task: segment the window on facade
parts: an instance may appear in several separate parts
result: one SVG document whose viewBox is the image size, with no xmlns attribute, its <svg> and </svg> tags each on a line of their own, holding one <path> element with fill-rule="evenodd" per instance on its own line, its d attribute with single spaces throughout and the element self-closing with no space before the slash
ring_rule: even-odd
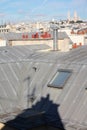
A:
<svg viewBox="0 0 87 130">
<path fill-rule="evenodd" d="M 64 85 L 70 76 L 72 71 L 70 70 L 58 70 L 54 76 L 53 77 L 51 81 L 49 82 L 48 87 L 60 88 L 60 89 L 64 87 Z"/>
</svg>

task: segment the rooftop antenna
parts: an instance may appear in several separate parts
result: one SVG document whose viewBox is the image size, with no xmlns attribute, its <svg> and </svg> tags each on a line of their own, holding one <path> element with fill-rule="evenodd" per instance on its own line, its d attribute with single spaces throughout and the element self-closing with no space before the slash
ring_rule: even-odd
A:
<svg viewBox="0 0 87 130">
<path fill-rule="evenodd" d="M 54 20 L 50 26 L 50 27 L 53 31 L 53 49 L 54 51 L 58 50 L 58 26 L 56 22 L 55 24 Z"/>
</svg>

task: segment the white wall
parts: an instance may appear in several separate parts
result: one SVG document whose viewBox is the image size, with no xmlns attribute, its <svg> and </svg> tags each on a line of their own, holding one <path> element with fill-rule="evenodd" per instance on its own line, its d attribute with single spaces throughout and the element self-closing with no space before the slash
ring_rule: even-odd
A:
<svg viewBox="0 0 87 130">
<path fill-rule="evenodd" d="M 0 40 L 0 46 L 6 46 L 6 40 Z"/>
<path fill-rule="evenodd" d="M 70 50 L 70 46 L 69 42 L 70 44 L 69 39 L 65 38 L 64 40 L 59 40 L 58 43 L 58 49 L 63 52 L 66 52 Z"/>
<path fill-rule="evenodd" d="M 9 42 L 13 45 L 11 46 L 24 45 L 33 45 L 42 44 L 46 44 L 50 46 L 51 48 L 53 45 L 53 40 L 39 40 L 35 39 L 37 40 L 31 40 L 25 41 L 27 40 L 23 41 L 25 40 L 19 41 L 11 41 Z"/>
<path fill-rule="evenodd" d="M 81 43 L 82 43 L 83 46 L 84 44 L 84 35 L 71 34 L 71 29 L 63 29 L 58 31 L 62 32 L 65 31 L 70 39 L 71 39 L 73 43 L 77 43 L 78 46 L 80 42 Z"/>
<path fill-rule="evenodd" d="M 69 35 L 69 36 L 73 43 L 77 43 L 78 46 L 80 42 L 81 43 L 82 43 L 83 46 L 84 44 L 84 36 L 82 35 L 76 35 L 72 34 L 74 35 Z"/>
<path fill-rule="evenodd" d="M 14 46 L 21 45 L 32 45 L 45 44 L 49 46 L 49 48 L 50 46 L 52 50 L 53 48 L 53 40 L 42 40 L 44 39 L 40 40 L 36 39 L 37 40 L 33 39 L 35 40 L 21 41 L 10 41 L 10 45 Z M 66 52 L 67 51 L 69 51 L 70 47 L 69 43 L 70 43 L 69 39 L 65 38 L 67 39 L 58 40 L 58 50 Z"/>
</svg>

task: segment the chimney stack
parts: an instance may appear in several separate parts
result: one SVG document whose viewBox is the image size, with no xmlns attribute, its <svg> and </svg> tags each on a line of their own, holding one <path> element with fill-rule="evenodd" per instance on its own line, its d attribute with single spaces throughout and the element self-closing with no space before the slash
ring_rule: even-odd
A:
<svg viewBox="0 0 87 130">
<path fill-rule="evenodd" d="M 54 23 L 54 24 L 51 25 L 51 29 L 53 30 L 53 49 L 54 51 L 58 50 L 58 25 Z"/>
</svg>

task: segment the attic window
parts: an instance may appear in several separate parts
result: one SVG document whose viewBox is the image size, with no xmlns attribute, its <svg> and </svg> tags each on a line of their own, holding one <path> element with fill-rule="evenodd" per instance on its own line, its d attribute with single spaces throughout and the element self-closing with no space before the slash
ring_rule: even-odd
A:
<svg viewBox="0 0 87 130">
<path fill-rule="evenodd" d="M 64 85 L 70 76 L 72 71 L 71 70 L 67 70 L 63 69 L 65 70 L 62 69 L 60 70 L 58 70 L 50 82 L 49 81 L 48 87 L 60 88 L 60 89 L 64 87 Z"/>
</svg>

